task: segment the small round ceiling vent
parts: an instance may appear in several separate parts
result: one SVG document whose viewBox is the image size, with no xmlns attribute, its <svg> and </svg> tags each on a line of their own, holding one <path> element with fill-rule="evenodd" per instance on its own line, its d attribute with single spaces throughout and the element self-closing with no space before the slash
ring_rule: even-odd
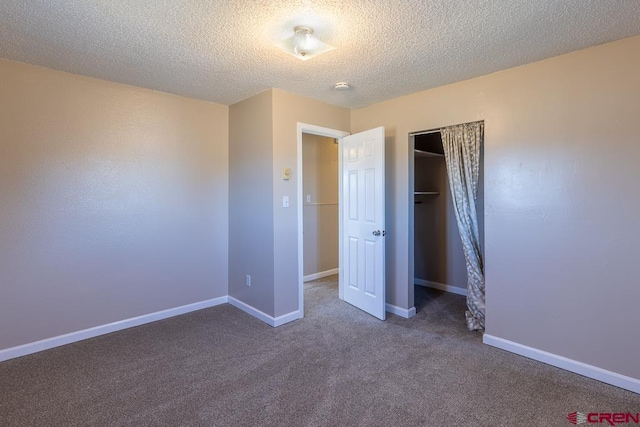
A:
<svg viewBox="0 0 640 427">
<path fill-rule="evenodd" d="M 340 91 L 344 91 L 349 89 L 350 88 L 348 83 L 346 82 L 339 82 L 335 84 L 335 90 Z"/>
</svg>

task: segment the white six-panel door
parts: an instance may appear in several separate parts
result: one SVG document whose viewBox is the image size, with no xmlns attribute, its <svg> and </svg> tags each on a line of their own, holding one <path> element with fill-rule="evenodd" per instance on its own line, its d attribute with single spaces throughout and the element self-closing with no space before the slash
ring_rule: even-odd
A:
<svg viewBox="0 0 640 427">
<path fill-rule="evenodd" d="M 344 300 L 349 303 L 380 319 L 385 320 L 385 231 L 384 152 L 384 126 L 345 137 L 342 141 L 342 200 L 341 213 L 344 227 L 342 247 L 344 268 L 343 270 Z"/>
</svg>

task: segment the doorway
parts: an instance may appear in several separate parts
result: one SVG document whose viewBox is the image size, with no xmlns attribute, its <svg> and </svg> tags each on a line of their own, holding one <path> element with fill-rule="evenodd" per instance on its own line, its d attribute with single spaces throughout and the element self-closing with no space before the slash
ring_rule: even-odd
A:
<svg viewBox="0 0 640 427">
<path fill-rule="evenodd" d="M 412 286 L 421 286 L 464 296 L 467 296 L 467 269 L 465 256 L 456 218 L 442 142 L 441 128 L 411 133 L 409 137 L 409 189 L 410 193 L 409 224 L 409 271 L 413 275 Z M 476 204 L 480 250 L 484 261 L 484 141 L 480 145 L 479 170 Z M 416 297 L 414 292 L 414 306 L 419 310 Z"/>
<path fill-rule="evenodd" d="M 326 275 L 339 274 L 339 298 L 343 300 L 343 288 L 340 258 L 342 242 L 340 238 L 342 227 L 342 220 L 339 214 L 341 203 L 341 197 L 339 189 L 342 181 L 340 172 L 342 163 L 340 153 L 342 139 L 348 132 L 302 123 L 298 123 L 297 130 L 297 168 L 299 175 L 297 182 L 298 244 L 299 298 L 300 317 L 304 317 L 304 281 L 322 278 Z M 330 165 L 322 170 L 309 173 L 309 165 L 305 168 L 305 154 L 320 155 L 322 159 L 329 160 L 332 156 L 332 151 L 335 152 L 335 175 L 329 183 L 316 182 L 318 177 L 329 175 L 334 168 Z M 317 237 L 319 230 L 335 234 L 331 236 L 323 235 L 319 250 L 314 254 L 309 254 L 310 247 L 305 250 L 305 231 L 308 235 L 314 231 Z M 305 186 L 304 176 L 314 176 L 316 181 Z M 308 217 L 314 217 L 323 224 L 319 227 L 314 227 Z M 334 245 L 333 236 L 337 245 L 337 254 L 326 253 Z M 338 225 L 334 233 L 329 231 L 332 225 Z M 333 223 L 331 218 L 334 210 L 337 217 Z M 331 189 L 334 181 L 336 185 L 335 194 Z M 305 215 L 307 220 L 307 226 L 305 230 Z"/>
<path fill-rule="evenodd" d="M 303 277 L 305 282 L 320 279 L 338 274 L 339 256 L 338 246 L 339 236 L 338 224 L 339 214 L 338 193 L 339 189 L 338 148 L 338 141 L 334 138 L 304 133 L 302 144 L 303 166 L 302 176 L 303 186 Z"/>
<path fill-rule="evenodd" d="M 299 308 L 300 317 L 304 317 L 304 212 L 306 200 L 313 200 L 313 195 L 304 193 L 303 135 L 308 134 L 337 139 L 338 150 L 338 291 L 340 299 L 382 320 L 385 320 L 385 229 L 384 156 L 385 133 L 384 126 L 350 135 L 348 133 L 306 124 L 298 123 L 297 166 L 300 175 L 297 181 L 298 251 Z"/>
</svg>

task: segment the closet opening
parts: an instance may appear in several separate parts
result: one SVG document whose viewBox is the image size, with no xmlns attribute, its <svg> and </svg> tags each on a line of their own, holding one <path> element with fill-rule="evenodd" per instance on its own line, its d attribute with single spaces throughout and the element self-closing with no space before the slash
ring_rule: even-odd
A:
<svg viewBox="0 0 640 427">
<path fill-rule="evenodd" d="M 465 296 L 467 295 L 468 274 L 464 248 L 457 223 L 453 196 L 451 191 L 441 128 L 416 132 L 409 134 L 409 189 L 410 193 L 409 220 L 409 271 L 413 273 L 413 286 L 409 288 L 416 310 L 426 309 L 424 301 L 418 301 L 416 287 L 425 287 Z M 484 146 L 482 137 L 479 153 L 479 167 L 476 203 L 476 211 L 481 257 L 484 261 Z M 460 313 L 461 318 L 465 318 L 465 313 Z"/>
</svg>

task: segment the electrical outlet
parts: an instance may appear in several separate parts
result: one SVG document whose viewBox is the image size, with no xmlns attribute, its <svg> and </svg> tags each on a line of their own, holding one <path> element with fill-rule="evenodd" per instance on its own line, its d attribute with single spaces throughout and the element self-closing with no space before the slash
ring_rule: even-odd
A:
<svg viewBox="0 0 640 427">
<path fill-rule="evenodd" d="M 246 286 L 251 286 L 251 277 L 250 275 L 246 275 Z"/>
</svg>

